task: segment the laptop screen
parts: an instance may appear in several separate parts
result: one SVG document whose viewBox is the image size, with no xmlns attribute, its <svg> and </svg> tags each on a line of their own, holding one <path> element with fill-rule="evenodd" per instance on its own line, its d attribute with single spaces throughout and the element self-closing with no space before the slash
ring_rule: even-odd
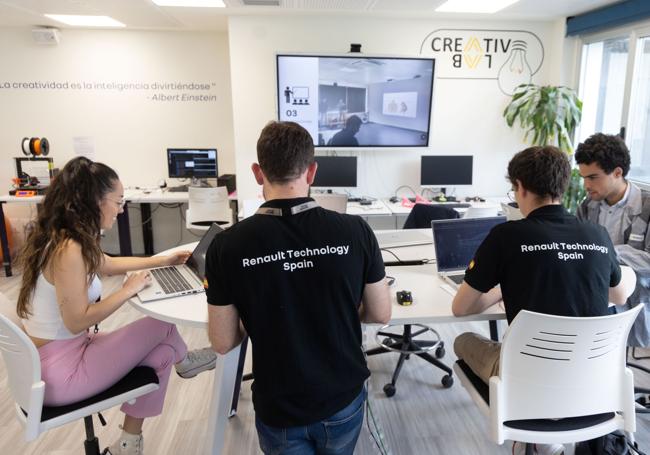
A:
<svg viewBox="0 0 650 455">
<path fill-rule="evenodd" d="M 433 235 L 437 266 L 439 272 L 444 272 L 464 270 L 472 259 L 477 249 L 494 226 L 506 221 L 506 217 L 487 217 L 485 218 L 473 218 L 432 221 Z"/>
<path fill-rule="evenodd" d="M 200 241 L 190 257 L 185 264 L 201 279 L 203 279 L 205 275 L 205 262 L 207 251 L 215 236 L 224 230 L 217 224 L 213 223 L 209 229 Z"/>
</svg>

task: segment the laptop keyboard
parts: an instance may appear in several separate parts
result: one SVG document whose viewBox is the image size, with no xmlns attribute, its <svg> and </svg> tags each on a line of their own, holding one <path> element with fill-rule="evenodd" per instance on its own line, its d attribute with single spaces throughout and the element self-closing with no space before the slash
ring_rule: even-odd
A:
<svg viewBox="0 0 650 455">
<path fill-rule="evenodd" d="M 463 274 L 461 275 L 449 275 L 448 278 L 457 284 L 462 284 L 465 275 Z"/>
<path fill-rule="evenodd" d="M 175 267 L 166 267 L 164 268 L 152 269 L 151 272 L 158 282 L 165 293 L 166 294 L 170 294 L 193 289 L 190 285 Z"/>
</svg>

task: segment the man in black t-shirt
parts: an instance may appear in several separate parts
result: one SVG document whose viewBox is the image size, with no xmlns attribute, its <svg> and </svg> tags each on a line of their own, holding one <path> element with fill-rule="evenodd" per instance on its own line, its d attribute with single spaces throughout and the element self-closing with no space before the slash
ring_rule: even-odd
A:
<svg viewBox="0 0 650 455">
<path fill-rule="evenodd" d="M 363 352 L 360 321 L 385 323 L 390 319 L 391 305 L 382 257 L 375 237 L 367 224 L 359 217 L 336 213 L 319 207 L 307 194 L 316 172 L 312 138 L 304 128 L 293 122 L 273 122 L 263 129 L 257 145 L 259 164 L 253 164 L 252 169 L 258 183 L 262 185 L 266 201 L 256 213 L 217 236 L 208 250 L 206 261 L 207 294 L 209 318 L 209 336 L 214 349 L 222 355 L 240 343 L 246 332 L 252 341 L 254 382 L 252 388 L 260 446 L 265 453 L 286 453 L 352 454 L 363 421 L 364 383 L 369 375 Z"/>
<path fill-rule="evenodd" d="M 329 146 L 358 146 L 359 144 L 355 136 L 359 131 L 363 121 L 356 115 L 351 115 L 346 121 L 344 128 L 333 136 L 328 143 Z"/>
<path fill-rule="evenodd" d="M 554 146 L 529 148 L 515 155 L 508 165 L 508 177 L 524 219 L 505 223 L 495 226 L 478 249 L 466 272 L 465 279 L 454 299 L 452 309 L 456 316 L 479 313 L 502 300 L 510 323 L 521 309 L 563 316 L 599 316 L 608 314 L 608 302 L 622 305 L 634 288 L 635 277 L 631 269 L 624 267 L 623 279 L 614 248 L 605 229 L 592 223 L 581 221 L 566 211 L 559 203 L 567 187 L 571 170 L 567 156 Z M 454 345 L 455 353 L 485 382 L 498 373 L 500 344 L 473 333 L 464 333 L 457 338 Z"/>
</svg>

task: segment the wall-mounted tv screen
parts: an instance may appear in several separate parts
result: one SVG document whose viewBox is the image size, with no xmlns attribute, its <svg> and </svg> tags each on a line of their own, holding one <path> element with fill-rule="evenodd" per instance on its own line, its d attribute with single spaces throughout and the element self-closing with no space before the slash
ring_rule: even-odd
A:
<svg viewBox="0 0 650 455">
<path fill-rule="evenodd" d="M 309 131 L 316 147 L 428 147 L 435 60 L 430 58 L 371 57 L 358 55 L 339 56 L 277 55 L 278 120 L 298 122 Z"/>
</svg>

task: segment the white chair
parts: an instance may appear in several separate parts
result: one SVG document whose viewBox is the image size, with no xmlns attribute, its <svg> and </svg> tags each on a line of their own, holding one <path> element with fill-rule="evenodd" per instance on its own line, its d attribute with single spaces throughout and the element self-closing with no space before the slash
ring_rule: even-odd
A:
<svg viewBox="0 0 650 455">
<path fill-rule="evenodd" d="M 94 433 L 92 415 L 126 402 L 133 403 L 138 397 L 159 389 L 158 378 L 153 368 L 142 366 L 136 367 L 117 383 L 108 389 L 94 396 L 77 403 L 55 407 L 43 405 L 45 385 L 41 378 L 41 368 L 39 354 L 34 344 L 21 328 L 4 315 L 0 314 L 0 350 L 6 366 L 9 388 L 14 399 L 17 417 L 25 429 L 25 438 L 28 442 L 34 440 L 42 433 L 48 430 L 82 418 L 85 422 L 86 438 L 84 445 L 86 455 L 100 455 L 99 442 Z M 105 423 L 100 414 L 100 420 Z"/>
<path fill-rule="evenodd" d="M 227 189 L 224 185 L 223 187 L 188 187 L 188 208 L 186 212 L 186 229 L 208 230 L 213 223 L 219 224 L 222 228 L 226 228 L 232 225 L 232 220 L 233 216 L 228 197 Z"/>
<path fill-rule="evenodd" d="M 463 218 L 473 218 L 494 217 L 498 215 L 499 206 L 494 205 L 473 205 L 468 207 L 463 215 Z"/>
<path fill-rule="evenodd" d="M 506 217 L 507 221 L 515 221 L 523 219 L 524 217 L 519 208 L 505 203 L 501 203 L 501 208 L 503 213 Z"/>
<path fill-rule="evenodd" d="M 344 194 L 311 194 L 311 196 L 317 204 L 321 207 L 325 209 L 334 211 L 338 213 L 346 213 L 347 207 L 348 196 Z"/>
<path fill-rule="evenodd" d="M 632 434 L 635 430 L 635 411 L 633 373 L 625 366 L 626 340 L 632 324 L 643 305 L 623 313 L 599 317 L 565 317 L 522 311 L 516 317 L 505 334 L 501 350 L 499 376 L 490 377 L 489 387 L 460 359 L 454 366 L 457 377 L 480 409 L 489 419 L 490 439 L 500 445 L 506 440 L 520 441 L 528 444 L 532 453 L 532 443 L 553 444 L 570 444 L 564 454 L 571 455 L 574 443 L 599 437 L 616 430 L 623 430 Z"/>
</svg>

